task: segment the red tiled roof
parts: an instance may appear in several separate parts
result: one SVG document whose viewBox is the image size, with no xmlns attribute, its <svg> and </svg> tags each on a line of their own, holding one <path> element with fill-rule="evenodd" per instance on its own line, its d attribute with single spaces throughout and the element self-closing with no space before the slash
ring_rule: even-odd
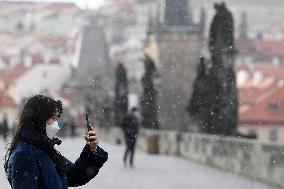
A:
<svg viewBox="0 0 284 189">
<path fill-rule="evenodd" d="M 254 41 L 250 40 L 236 40 L 236 48 L 238 49 L 239 53 L 244 54 L 254 54 L 256 51 L 256 46 Z"/>
<path fill-rule="evenodd" d="M 20 64 L 16 65 L 13 69 L 9 70 L 8 70 L 0 75 L 0 79 L 4 81 L 5 84 L 11 83 L 12 82 L 17 78 L 21 76 L 23 74 L 28 70 L 31 68 L 29 67 L 27 67 L 23 64 Z"/>
<path fill-rule="evenodd" d="M 32 63 L 35 64 L 40 63 L 44 63 L 44 59 L 42 55 L 38 53 L 34 54 L 32 56 Z"/>
<path fill-rule="evenodd" d="M 6 95 L 2 95 L 4 94 L 0 95 L 0 106 L 1 108 L 10 107 L 17 107 L 17 105 L 12 98 Z"/>
<path fill-rule="evenodd" d="M 284 56 L 284 41 L 275 41 L 263 40 L 258 42 L 259 48 L 261 52 L 262 53 L 268 56 Z"/>
<path fill-rule="evenodd" d="M 239 123 L 254 124 L 284 124 L 284 86 L 279 85 L 279 81 L 284 82 L 284 67 L 266 66 L 256 66 L 253 71 L 249 71 L 246 67 L 239 67 L 235 69 L 237 73 L 242 70 L 246 70 L 249 75 L 248 79 L 243 86 L 238 87 L 240 107 L 239 110 Z M 263 77 L 261 82 L 259 84 L 255 85 L 253 81 L 253 75 L 256 71 L 261 72 Z M 274 103 L 278 104 L 281 107 L 279 112 L 273 112 L 269 111 L 269 106 Z"/>
<path fill-rule="evenodd" d="M 267 92 L 267 90 L 253 89 L 242 89 L 240 90 L 239 88 L 239 100 L 241 104 L 252 104 L 256 103 L 256 99 L 262 97 L 263 95 L 264 97 Z"/>
<path fill-rule="evenodd" d="M 273 91 L 271 95 L 264 99 L 260 102 L 256 104 L 250 105 L 248 109 L 244 110 L 243 109 L 241 104 L 239 112 L 239 123 L 254 124 L 284 124 L 284 88 L 280 88 Z M 269 106 L 273 104 L 277 104 L 280 108 L 279 111 L 273 112 L 269 111 Z"/>
<path fill-rule="evenodd" d="M 41 54 L 35 53 L 37 54 L 32 54 L 32 65 L 30 66 L 26 66 L 25 64 L 21 63 L 17 65 L 11 69 L 8 70 L 1 73 L 0 74 L 0 79 L 6 84 L 10 83 L 12 82 L 23 74 L 27 71 L 34 67 L 36 65 L 44 63 L 44 59 Z M 60 64 L 60 59 L 58 58 L 52 58 L 49 63 L 52 64 Z"/>
<path fill-rule="evenodd" d="M 255 67 L 253 71 L 251 71 L 247 68 L 243 66 L 244 67 L 238 67 L 236 68 L 237 76 L 240 71 L 245 71 L 248 75 L 248 77 L 244 85 L 238 87 L 239 95 L 239 101 L 243 104 L 252 104 L 270 94 L 273 89 L 278 87 L 278 85 L 279 81 L 283 80 L 284 82 L 284 67 L 278 67 L 262 65 L 259 65 Z M 263 78 L 259 84 L 256 84 L 254 80 L 254 75 L 257 71 L 261 73 Z"/>
<path fill-rule="evenodd" d="M 49 63 L 52 64 L 60 64 L 60 59 L 58 58 L 52 58 Z"/>
</svg>

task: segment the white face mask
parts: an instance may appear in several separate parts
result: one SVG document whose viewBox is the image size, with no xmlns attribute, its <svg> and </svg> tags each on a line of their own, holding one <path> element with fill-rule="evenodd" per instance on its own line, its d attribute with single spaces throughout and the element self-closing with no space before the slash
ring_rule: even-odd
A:
<svg viewBox="0 0 284 189">
<path fill-rule="evenodd" d="M 47 136 L 51 139 L 53 139 L 58 132 L 60 128 L 57 121 L 56 121 L 51 125 L 46 125 L 46 132 Z"/>
</svg>

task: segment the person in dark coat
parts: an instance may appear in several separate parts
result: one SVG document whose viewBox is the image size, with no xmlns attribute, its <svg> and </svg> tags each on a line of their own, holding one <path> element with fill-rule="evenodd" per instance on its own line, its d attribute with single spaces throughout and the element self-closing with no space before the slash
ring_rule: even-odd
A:
<svg viewBox="0 0 284 189">
<path fill-rule="evenodd" d="M 85 136 L 86 144 L 83 148 L 79 158 L 73 163 L 60 154 L 54 147 L 55 144 L 59 145 L 61 142 L 59 139 L 54 137 L 59 129 L 57 120 L 63 112 L 61 100 L 56 101 L 49 97 L 41 95 L 37 95 L 30 98 L 25 105 L 15 134 L 6 154 L 4 167 L 10 184 L 13 189 L 66 189 L 69 187 L 76 187 L 81 186 L 87 183 L 98 174 L 99 170 L 108 159 L 108 153 L 98 146 L 99 142 L 94 128 Z"/>
<path fill-rule="evenodd" d="M 126 150 L 123 158 L 124 164 L 125 165 L 127 164 L 127 160 L 128 154 L 130 154 L 130 158 L 129 163 L 132 168 L 133 166 L 133 161 L 136 143 L 136 139 L 139 131 L 139 123 L 137 113 L 138 115 L 138 110 L 135 106 L 134 108 L 132 108 L 130 113 L 125 116 L 122 121 L 121 126 L 123 130 L 126 144 Z"/>
<path fill-rule="evenodd" d="M 70 134 L 72 138 L 76 136 L 76 124 L 74 120 L 73 119 L 70 123 Z"/>
</svg>

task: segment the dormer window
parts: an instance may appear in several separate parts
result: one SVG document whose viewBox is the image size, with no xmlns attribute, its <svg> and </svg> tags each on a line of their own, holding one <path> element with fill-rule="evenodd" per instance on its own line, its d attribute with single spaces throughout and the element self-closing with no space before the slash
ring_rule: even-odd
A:
<svg viewBox="0 0 284 189">
<path fill-rule="evenodd" d="M 280 112 L 281 108 L 281 105 L 278 103 L 270 103 L 268 106 L 268 111 L 272 113 L 275 113 Z"/>
</svg>

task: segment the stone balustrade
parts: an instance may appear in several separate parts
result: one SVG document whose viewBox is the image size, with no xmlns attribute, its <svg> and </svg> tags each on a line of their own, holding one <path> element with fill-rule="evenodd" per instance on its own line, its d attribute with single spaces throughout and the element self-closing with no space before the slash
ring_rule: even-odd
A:
<svg viewBox="0 0 284 189">
<path fill-rule="evenodd" d="M 241 175 L 271 183 L 284 187 L 284 146 L 270 143 L 260 143 L 255 140 L 230 137 L 225 137 L 202 134 L 170 131 L 145 130 L 141 129 L 139 135 L 137 144 L 138 148 L 146 152 L 154 154 L 163 154 L 175 156 L 178 156 L 215 167 L 225 171 L 236 173 Z M 99 129 L 98 132 L 102 139 L 114 143 L 119 143 L 124 142 L 123 133 L 119 128 L 112 128 L 108 130 Z"/>
</svg>

